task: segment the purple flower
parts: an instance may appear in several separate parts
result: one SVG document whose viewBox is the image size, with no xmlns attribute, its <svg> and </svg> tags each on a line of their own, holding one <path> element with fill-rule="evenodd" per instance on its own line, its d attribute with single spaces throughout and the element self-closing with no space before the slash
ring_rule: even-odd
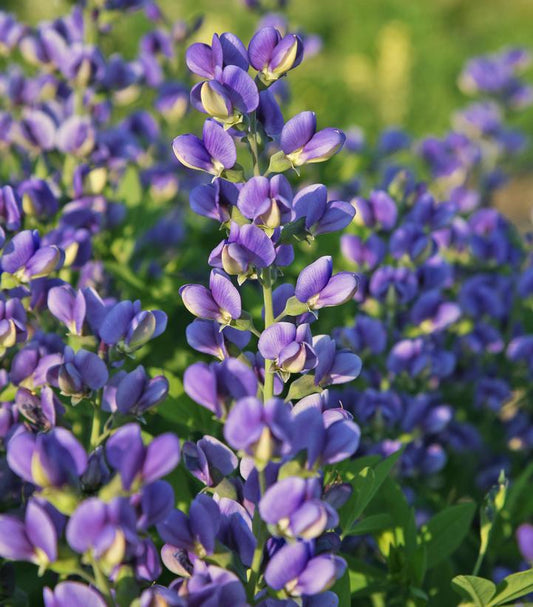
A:
<svg viewBox="0 0 533 607">
<path fill-rule="evenodd" d="M 313 338 L 313 346 L 318 360 L 315 370 L 315 385 L 324 386 L 351 382 L 358 377 L 361 371 L 362 365 L 361 359 L 353 353 L 346 350 L 337 350 L 335 341 L 326 335 L 320 335 Z"/>
<path fill-rule="evenodd" d="M 384 266 L 379 268 L 372 276 L 369 287 L 372 296 L 381 301 L 386 301 L 392 295 L 399 304 L 406 304 L 414 298 L 418 289 L 418 282 L 415 274 L 409 269 L 404 267 L 396 268 L 389 266 Z"/>
<path fill-rule="evenodd" d="M 294 218 L 297 220 L 301 218 L 305 218 L 305 228 L 311 235 L 315 236 L 336 231 L 343 229 L 350 224 L 355 215 L 355 208 L 349 203 L 337 200 L 327 202 L 327 188 L 321 184 L 314 184 L 301 189 L 296 195 L 293 202 L 294 214 Z"/>
<path fill-rule="evenodd" d="M 221 542 L 233 552 L 238 554 L 243 564 L 247 567 L 251 566 L 254 552 L 257 542 L 252 530 L 252 519 L 246 509 L 239 503 L 231 499 L 222 497 L 218 499 L 218 503 L 221 515 L 220 526 L 217 538 Z"/>
<path fill-rule="evenodd" d="M 223 66 L 234 65 L 247 72 L 249 66 L 247 53 L 245 48 L 241 41 L 233 34 L 229 33 L 224 33 L 221 35 L 214 34 L 212 38 L 212 42 L 211 46 L 203 43 L 194 43 L 187 49 L 186 56 L 186 62 L 189 69 L 194 73 L 204 78 L 211 79 L 219 78 L 222 71 Z"/>
<path fill-rule="evenodd" d="M 247 603 L 246 594 L 244 588 L 236 575 L 228 570 L 212 565 L 208 565 L 200 560 L 196 560 L 194 564 L 194 569 L 191 577 L 186 581 L 185 588 L 189 604 L 199 607 L 208 607 L 213 604 L 219 607 L 246 607 Z"/>
<path fill-rule="evenodd" d="M 190 472 L 207 486 L 214 486 L 220 483 L 225 477 L 230 475 L 234 471 L 238 464 L 238 460 L 234 453 L 223 443 L 214 437 L 207 435 L 195 443 L 188 441 L 183 444 L 182 453 L 183 460 L 186 467 Z"/>
<path fill-rule="evenodd" d="M 40 433 L 35 435 L 23 430 L 14 435 L 10 440 L 7 446 L 7 460 L 10 467 L 21 478 L 40 487 L 55 487 L 60 488 L 68 484 L 76 486 L 87 465 L 87 455 L 82 446 L 70 432 L 62 428 L 54 428 L 48 434 Z"/>
<path fill-rule="evenodd" d="M 276 228 L 289 219 L 291 214 L 292 190 L 288 181 L 283 175 L 277 175 L 270 179 L 263 177 L 254 177 L 245 183 L 238 196 L 237 205 L 243 215 L 257 224 L 269 228 Z"/>
<path fill-rule="evenodd" d="M 297 327 L 293 324 L 288 322 L 279 322 L 273 324 L 263 331 L 259 340 L 258 348 L 262 356 L 266 359 L 275 361 L 277 369 L 288 374 L 308 371 L 316 366 L 316 355 L 311 345 L 312 337 L 309 324 L 302 324 Z"/>
<path fill-rule="evenodd" d="M 56 134 L 56 144 L 58 149 L 62 152 L 80 157 L 84 157 L 89 155 L 93 149 L 96 141 L 96 132 L 92 122 L 88 117 L 72 116 L 62 123 Z"/>
<path fill-rule="evenodd" d="M 424 293 L 416 300 L 411 308 L 411 320 L 414 325 L 420 325 L 425 328 L 429 332 L 442 330 L 454 323 L 461 317 L 461 311 L 459 305 L 455 303 L 445 301 L 441 293 L 437 290 L 432 290 Z"/>
<path fill-rule="evenodd" d="M 123 414 L 128 415 L 142 416 L 146 410 L 162 402 L 168 396 L 169 386 L 168 380 L 162 375 L 150 378 L 142 365 L 131 372 L 122 376 L 116 385 L 113 400 L 108 399 L 108 404 L 111 411 L 118 411 Z"/>
<path fill-rule="evenodd" d="M 264 27 L 255 33 L 249 44 L 248 53 L 251 65 L 259 72 L 258 77 L 267 87 L 301 63 L 303 56 L 303 43 L 299 36 L 290 33 L 283 37 L 275 27 Z"/>
<path fill-rule="evenodd" d="M 61 322 L 66 325 L 72 335 L 81 335 L 86 314 L 86 300 L 81 290 L 76 291 L 69 285 L 65 284 L 57 287 L 53 287 L 48 293 L 48 298 L 47 302 L 49 311 Z"/>
<path fill-rule="evenodd" d="M 228 401 L 249 396 L 256 396 L 258 384 L 254 371 L 248 366 L 239 360 L 232 358 L 228 358 L 220 363 L 207 364 L 202 362 L 194 363 L 185 371 L 183 382 L 185 391 L 194 401 L 210 410 L 219 418 L 227 411 Z"/>
<path fill-rule="evenodd" d="M 158 337 L 166 330 L 167 316 L 164 312 L 158 310 L 142 311 L 140 301 L 123 301 L 118 303 L 108 311 L 99 326 L 99 334 L 104 343 L 111 345 L 118 345 L 119 349 L 129 353 L 145 345 L 150 339 Z"/>
<path fill-rule="evenodd" d="M 134 483 L 149 483 L 164 476 L 173 470 L 178 463 L 180 458 L 179 440 L 174 434 L 168 433 L 162 434 L 153 439 L 149 445 L 145 446 L 142 441 L 140 427 L 136 424 L 127 424 L 115 432 L 106 443 L 106 456 L 111 467 L 119 473 L 125 490 L 129 490 Z"/>
<path fill-rule="evenodd" d="M 44 589 L 43 594 L 45 607 L 106 607 L 107 604 L 103 597 L 94 589 L 79 582 L 73 582 L 68 581 L 57 584 L 53 590 L 47 587 Z"/>
<path fill-rule="evenodd" d="M 192 502 L 187 517 L 181 510 L 173 510 L 162 523 L 156 526 L 160 536 L 167 544 L 196 553 L 202 558 L 207 554 L 213 554 L 215 547 L 215 543 L 220 524 L 220 511 L 216 502 L 209 496 L 205 494 L 198 494 Z"/>
<path fill-rule="evenodd" d="M 257 109 L 259 102 L 259 94 L 256 85 L 247 72 L 236 66 L 232 65 L 225 67 L 217 80 L 212 80 L 195 85 L 191 91 L 191 103 L 196 109 L 209 115 L 218 121 L 223 123 L 225 127 L 234 126 L 243 122 L 243 117 Z"/>
<path fill-rule="evenodd" d="M 11 298 L 6 301 L 0 298 L 0 352 L 3 353 L 6 349 L 11 347 L 18 343 L 26 341 L 27 337 L 27 318 L 26 311 L 20 299 L 16 298 Z"/>
<path fill-rule="evenodd" d="M 380 227 L 384 230 L 389 231 L 395 226 L 397 219 L 398 212 L 396 203 L 385 191 L 377 190 L 370 193 L 369 199 L 359 198 L 356 199 L 356 208 L 358 212 L 358 220 L 364 225 L 371 228 L 376 226 Z"/>
<path fill-rule="evenodd" d="M 381 263 L 386 255 L 387 249 L 385 242 L 376 234 L 372 234 L 365 240 L 358 236 L 351 234 L 343 234 L 341 237 L 341 250 L 344 257 L 361 268 L 372 269 Z"/>
<path fill-rule="evenodd" d="M 306 542 L 298 542 L 290 544 L 286 544 L 277 551 L 271 558 L 265 571 L 265 580 L 269 586 L 275 590 L 285 589 L 291 596 L 312 595 L 318 594 L 328 589 L 342 576 L 346 568 L 346 562 L 339 557 L 329 554 L 321 554 L 313 557 L 312 545 Z"/>
<path fill-rule="evenodd" d="M 219 177 L 225 169 L 230 169 L 235 165 L 237 157 L 235 145 L 231 136 L 225 131 L 223 127 L 213 120 L 206 120 L 203 129 L 203 140 L 191 134 L 181 135 L 175 138 L 173 142 L 173 150 L 179 162 L 189 168 L 204 171 Z"/>
<path fill-rule="evenodd" d="M 31 498 L 26 508 L 24 521 L 9 515 L 0 515 L 0 556 L 7 559 L 28 561 L 45 567 L 57 559 L 57 544 L 59 531 L 56 526 L 53 519 L 47 509 L 36 500 Z"/>
<path fill-rule="evenodd" d="M 42 219 L 47 219 L 51 216 L 55 215 L 59 207 L 59 202 L 56 196 L 47 182 L 43 180 L 35 178 L 31 178 L 22 182 L 17 189 L 18 194 L 22 199 L 22 208 L 27 215 L 35 216 Z"/>
<path fill-rule="evenodd" d="M 524 523 L 518 527 L 516 533 L 516 537 L 519 549 L 522 556 L 527 562 L 533 561 L 533 526 L 527 523 Z"/>
<path fill-rule="evenodd" d="M 34 153 L 51 150 L 55 146 L 56 127 L 51 117 L 45 112 L 38 110 L 30 110 L 26 109 L 23 113 L 22 119 L 17 122 L 13 129 L 13 140 Z"/>
<path fill-rule="evenodd" d="M 325 307 L 340 305 L 350 300 L 357 290 L 358 282 L 356 275 L 349 272 L 343 272 L 333 275 L 333 264 L 331 256 L 323 256 L 301 271 L 295 287 L 295 297 L 301 302 L 307 304 L 310 310 L 318 310 Z"/>
<path fill-rule="evenodd" d="M 442 349 L 426 340 L 421 338 L 415 339 L 405 339 L 397 342 L 391 350 L 387 359 L 387 367 L 391 372 L 396 374 L 407 373 L 412 377 L 419 375 L 425 372 L 432 376 L 440 378 L 447 377 L 452 373 L 455 366 L 456 359 L 452 353 Z"/>
<path fill-rule="evenodd" d="M 338 523 L 338 517 L 336 512 L 328 503 L 321 500 L 321 488 L 317 479 L 304 479 L 297 477 L 287 477 L 269 487 L 259 502 L 259 509 L 262 519 L 267 523 L 276 527 L 275 535 L 284 535 L 308 540 L 318 537 L 327 529 L 335 527 Z"/>
<path fill-rule="evenodd" d="M 212 183 L 196 186 L 190 193 L 189 200 L 191 208 L 195 213 L 211 218 L 223 224 L 230 219 L 231 212 L 231 208 L 237 204 L 237 199 L 239 194 L 239 190 L 235 184 L 220 178 L 215 178 Z"/>
<path fill-rule="evenodd" d="M 256 397 L 249 397 L 238 400 L 232 408 L 229 414 L 224 427 L 224 435 L 227 441 L 233 447 L 253 456 L 258 462 L 266 463 L 290 450 L 290 444 L 293 428 L 289 407 L 280 399 L 271 399 L 263 405 Z"/>
<path fill-rule="evenodd" d="M 196 350 L 216 357 L 222 360 L 230 355 L 229 351 L 235 350 L 241 352 L 246 346 L 250 340 L 251 336 L 251 332 L 238 330 L 226 325 L 221 332 L 219 323 L 214 321 L 195 319 L 186 329 L 186 337 L 188 345 Z"/>
<path fill-rule="evenodd" d="M 280 145 L 283 152 L 294 166 L 301 166 L 305 164 L 321 162 L 329 159 L 341 149 L 345 140 L 345 136 L 339 129 L 331 128 L 316 131 L 316 116 L 314 112 L 306 111 L 296 115 L 285 124 L 281 132 Z"/>
<path fill-rule="evenodd" d="M 1 266 L 3 271 L 14 275 L 23 282 L 28 282 L 29 280 L 45 276 L 58 269 L 63 265 L 64 257 L 64 251 L 56 246 L 41 246 L 40 238 L 37 231 L 26 230 L 16 234 L 5 247 L 3 253 L 1 260 Z"/>
<path fill-rule="evenodd" d="M 97 354 L 82 349 L 74 353 L 71 347 L 66 347 L 63 353 L 62 361 L 57 365 L 51 366 L 47 373 L 47 379 L 51 384 L 60 389 L 62 394 L 79 398 L 86 396 L 93 390 L 98 390 L 104 386 L 108 379 L 108 371 L 105 363 Z"/>
<path fill-rule="evenodd" d="M 11 186 L 6 185 L 0 188 L 0 224 L 4 226 L 7 230 L 11 230 L 15 231 L 20 229 L 22 212 L 20 199 L 18 195 Z"/>
<path fill-rule="evenodd" d="M 276 252 L 273 242 L 263 230 L 252 224 L 240 226 L 232 221 L 228 238 L 220 243 L 211 253 L 209 257 L 209 264 L 214 267 L 223 268 L 227 274 L 249 276 L 254 274 L 254 268 L 263 268 L 272 265 L 276 257 Z"/>
<path fill-rule="evenodd" d="M 182 286 L 179 291 L 185 306 L 191 313 L 200 318 L 211 320 L 215 320 L 220 323 L 225 325 L 239 318 L 242 312 L 241 299 L 239 292 L 228 277 L 224 273 L 219 270 L 212 270 L 210 276 L 209 290 L 201 285 L 190 284 Z"/>
<path fill-rule="evenodd" d="M 62 406 L 49 386 L 45 386 L 41 391 L 39 396 L 30 392 L 25 388 L 18 388 L 15 398 L 15 401 L 18 411 L 28 420 L 34 424 L 41 430 L 48 430 L 55 426 L 56 420 L 56 416 L 64 411 Z"/>
</svg>

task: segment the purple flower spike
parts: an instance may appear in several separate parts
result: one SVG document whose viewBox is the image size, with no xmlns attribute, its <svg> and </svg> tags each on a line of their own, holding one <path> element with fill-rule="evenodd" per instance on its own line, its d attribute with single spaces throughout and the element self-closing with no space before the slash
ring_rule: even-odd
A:
<svg viewBox="0 0 533 607">
<path fill-rule="evenodd" d="M 44 589 L 43 594 L 45 607 L 106 607 L 107 604 L 103 597 L 94 589 L 81 583 L 68 581 L 59 583 L 52 591 L 49 587 Z"/>
<path fill-rule="evenodd" d="M 316 116 L 314 112 L 306 111 L 296 115 L 285 124 L 281 132 L 280 141 L 281 149 L 295 167 L 310 163 L 314 163 L 326 161 L 338 152 L 343 146 L 345 139 L 344 133 L 338 129 L 328 128 L 316 132 Z"/>
<path fill-rule="evenodd" d="M 228 324 L 233 320 L 238 319 L 241 315 L 242 310 L 241 303 L 241 298 L 239 292 L 228 277 L 224 273 L 219 270 L 212 270 L 210 277 L 210 287 L 208 289 L 200 285 L 185 285 L 181 287 L 179 292 L 183 300 L 185 307 L 193 314 L 201 318 L 211 320 L 215 320 L 222 324 Z"/>
<path fill-rule="evenodd" d="M 106 443 L 106 454 L 108 462 L 120 475 L 124 489 L 129 490 L 134 482 L 141 482 L 148 483 L 161 478 L 173 470 L 179 462 L 180 456 L 179 440 L 174 434 L 168 433 L 157 436 L 148 446 L 143 445 L 140 429 L 137 424 L 128 424 L 120 428 Z"/>
<path fill-rule="evenodd" d="M 76 291 L 69 285 L 61 285 L 63 286 L 53 287 L 48 293 L 48 307 L 50 311 L 58 320 L 66 325 L 72 335 L 81 335 L 86 313 L 86 302 L 82 290 Z"/>
<path fill-rule="evenodd" d="M 239 399 L 229 413 L 224 429 L 224 436 L 231 446 L 253 456 L 259 461 L 264 463 L 287 452 L 289 448 L 293 429 L 289 406 L 281 400 L 273 398 L 263 405 L 256 397 Z"/>
<path fill-rule="evenodd" d="M 202 140 L 192 134 L 182 135 L 175 138 L 173 142 L 173 150 L 179 162 L 188 168 L 204 171 L 219 177 L 225 169 L 230 169 L 235 165 L 237 157 L 235 145 L 231 136 L 216 122 L 212 120 L 205 120 Z"/>
<path fill-rule="evenodd" d="M 355 274 L 348 272 L 343 272 L 333 275 L 333 265 L 331 256 L 323 256 L 301 271 L 295 287 L 295 296 L 299 301 L 308 305 L 310 310 L 316 310 L 327 307 L 340 305 L 350 300 L 354 295 L 358 286 L 358 280 Z"/>
<path fill-rule="evenodd" d="M 305 218 L 305 226 L 308 232 L 314 236 L 341 230 L 350 224 L 355 215 L 355 208 L 349 203 L 341 201 L 327 201 L 327 188 L 320 183 L 305 187 L 296 194 L 293 204 L 295 219 Z"/>
<path fill-rule="evenodd" d="M 316 366 L 316 355 L 311 345 L 312 337 L 308 323 L 297 326 L 288 322 L 279 322 L 273 324 L 264 331 L 260 337 L 258 347 L 261 354 L 265 359 L 274 360 L 278 369 L 286 373 L 300 373 L 308 371 Z"/>
<path fill-rule="evenodd" d="M 289 219 L 291 214 L 292 190 L 286 178 L 282 175 L 276 175 L 270 180 L 265 177 L 254 177 L 245 184 L 239 193 L 237 205 L 242 214 L 246 217 L 253 220 L 257 224 L 269 228 L 276 228 Z"/>
</svg>

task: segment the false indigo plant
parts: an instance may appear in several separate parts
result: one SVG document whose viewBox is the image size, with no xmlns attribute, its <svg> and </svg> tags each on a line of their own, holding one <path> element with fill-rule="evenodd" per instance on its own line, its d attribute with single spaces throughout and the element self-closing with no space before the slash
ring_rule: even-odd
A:
<svg viewBox="0 0 533 607">
<path fill-rule="evenodd" d="M 520 78 L 528 53 L 514 49 L 470 61 L 460 79 L 462 89 L 491 97 L 454 116 L 454 131 L 442 139 L 429 137 L 414 147 L 430 170 L 420 178 L 409 155 L 410 136 L 396 129 L 383 133 L 374 151 L 365 148 L 359 133 L 324 126 L 312 110 L 284 118 L 287 76 L 321 46 L 318 38 L 293 32 L 280 15 L 265 15 L 247 46 L 231 32 L 187 45 L 200 23 L 171 22 L 152 0 L 87 0 L 60 19 L 31 28 L 0 12 L 0 52 L 10 63 L 0 77 L 2 180 L 0 191 L 0 603 L 41 604 L 48 607 L 179 606 L 343 607 L 350 604 L 448 607 L 455 602 L 450 577 L 473 558 L 473 576 L 455 576 L 452 586 L 462 597 L 495 607 L 520 598 L 532 589 L 532 519 L 523 493 L 533 471 L 527 460 L 533 443 L 527 400 L 531 379 L 533 275 L 529 245 L 491 205 L 491 196 L 524 141 L 503 119 L 531 101 L 531 90 Z M 344 148 L 370 157 L 361 180 L 329 188 L 313 181 L 318 167 Z M 205 253 L 209 276 L 187 254 L 185 224 L 209 235 L 176 204 L 184 191 L 193 212 L 215 223 L 217 244 Z M 132 61 L 112 51 L 113 23 L 142 8 L 150 25 Z M 178 251 L 191 264 L 179 276 L 180 314 L 195 316 L 183 333 L 194 354 L 157 355 L 169 332 L 175 345 Z M 201 134 L 180 134 L 171 143 L 165 134 L 179 127 L 189 105 L 205 117 Z M 32 563 L 42 583 L 22 589 L 24 571 L 8 561 Z M 479 550 L 471 529 L 476 506 L 455 494 L 480 500 Z M 153 99 L 150 109 L 129 111 L 129 103 Z M 324 243 L 340 243 L 342 255 L 335 258 Z M 263 2 L 245 2 L 251 9 L 266 12 Z M 477 577 L 482 570 L 496 582 Z"/>
</svg>

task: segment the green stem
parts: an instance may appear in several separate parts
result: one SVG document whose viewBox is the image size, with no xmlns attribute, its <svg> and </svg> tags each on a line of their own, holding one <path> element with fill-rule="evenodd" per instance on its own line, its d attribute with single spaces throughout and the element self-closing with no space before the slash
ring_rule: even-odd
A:
<svg viewBox="0 0 533 607">
<path fill-rule="evenodd" d="M 477 558 L 472 574 L 473 576 L 477 576 L 481 567 L 485 555 L 485 551 L 480 551 Z"/>
<path fill-rule="evenodd" d="M 103 596 L 107 604 L 111 606 L 115 604 L 112 597 L 111 593 L 111 589 L 108 578 L 103 572 L 94 556 L 92 554 L 90 557 L 90 562 L 93 570 L 96 586 Z"/>
<path fill-rule="evenodd" d="M 256 516 L 259 527 L 257 534 L 257 543 L 254 552 L 247 587 L 248 595 L 250 602 L 252 602 L 259 589 L 259 584 L 260 570 L 263 558 L 264 546 L 268 536 L 268 532 L 266 526 L 260 517 L 257 505 L 254 515 L 254 520 Z M 262 496 L 265 492 L 266 488 L 266 482 L 264 469 L 258 470 L 260 491 Z"/>
<path fill-rule="evenodd" d="M 274 318 L 272 294 L 272 281 L 270 269 L 266 268 L 263 273 L 262 282 L 265 317 L 265 330 L 274 323 Z M 272 367 L 272 361 L 268 360 L 265 360 L 265 375 L 263 395 L 264 402 L 266 402 L 273 397 L 274 381 L 274 375 Z"/>
<path fill-rule="evenodd" d="M 102 417 L 102 413 L 99 401 L 94 408 L 90 439 L 90 447 L 92 451 L 98 446 L 100 438 L 101 427 Z"/>
<path fill-rule="evenodd" d="M 247 138 L 252 156 L 253 170 L 254 176 L 260 176 L 261 172 L 259 162 L 259 157 L 257 137 L 256 119 L 255 112 L 251 115 L 251 129 L 249 133 Z"/>
</svg>

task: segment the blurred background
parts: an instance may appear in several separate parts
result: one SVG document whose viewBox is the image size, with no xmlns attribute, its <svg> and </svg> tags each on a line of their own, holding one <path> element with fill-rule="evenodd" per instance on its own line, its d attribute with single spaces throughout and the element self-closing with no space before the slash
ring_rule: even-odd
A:
<svg viewBox="0 0 533 607">
<path fill-rule="evenodd" d="M 322 49 L 291 74 L 291 89 L 298 92 L 290 113 L 312 108 L 316 111 L 323 126 L 333 125 L 345 128 L 355 125 L 360 126 L 371 141 L 384 126 L 404 126 L 412 135 L 442 134 L 449 126 L 452 113 L 467 102 L 457 86 L 457 77 L 465 61 L 472 56 L 494 51 L 505 45 L 522 45 L 533 49 L 533 0 L 290 0 L 285 12 L 291 26 L 310 35 L 315 34 L 322 40 Z M 198 40 L 209 42 L 213 32 L 233 31 L 248 41 L 256 26 L 259 17 L 244 8 L 243 0 L 161 0 L 160 4 L 170 19 L 190 19 L 203 14 L 203 24 L 197 35 Z M 522 173 L 499 194 L 497 203 L 519 223 L 529 221 L 533 198 L 533 178 L 527 177 L 533 165 L 533 152 L 531 148 L 523 161 Z M 69 3 L 64 0 L 0 0 L 1 7 L 14 11 L 30 23 L 61 15 Z M 132 35 L 131 27 L 146 28 L 146 20 L 140 14 L 129 16 L 121 32 L 125 56 L 134 56 L 137 35 Z M 514 125 L 533 136 L 533 110 L 517 113 Z"/>
</svg>

